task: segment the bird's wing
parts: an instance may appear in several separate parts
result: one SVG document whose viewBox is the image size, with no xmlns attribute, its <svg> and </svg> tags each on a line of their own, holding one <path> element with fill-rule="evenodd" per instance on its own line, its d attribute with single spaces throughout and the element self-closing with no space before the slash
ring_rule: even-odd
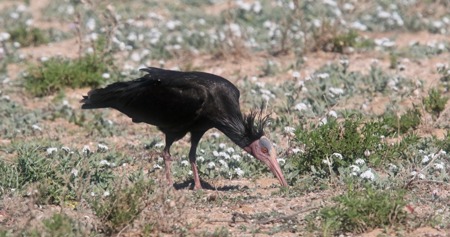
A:
<svg viewBox="0 0 450 237">
<path fill-rule="evenodd" d="M 148 74 L 138 79 L 132 81 L 113 83 L 105 88 L 92 90 L 83 101 L 85 103 L 82 108 L 92 108 L 111 107 L 118 110 L 132 118 L 134 122 L 144 122 L 155 125 L 161 128 L 174 128 L 187 126 L 195 121 L 201 112 L 203 106 L 208 97 L 208 88 L 203 84 L 197 81 L 201 79 L 197 76 L 181 72 L 152 68 L 144 69 Z"/>
</svg>

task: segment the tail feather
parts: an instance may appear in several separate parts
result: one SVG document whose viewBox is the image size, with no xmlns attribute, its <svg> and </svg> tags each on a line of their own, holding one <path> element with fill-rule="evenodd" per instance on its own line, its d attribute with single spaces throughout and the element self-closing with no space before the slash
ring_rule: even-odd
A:
<svg viewBox="0 0 450 237">
<path fill-rule="evenodd" d="M 123 93 L 127 86 L 125 83 L 115 83 L 105 87 L 107 88 L 94 89 L 88 92 L 88 95 L 84 96 L 80 102 L 82 103 L 81 109 L 89 109 L 106 108 L 111 107 L 115 108 L 121 103 L 120 99 L 120 95 Z"/>
</svg>

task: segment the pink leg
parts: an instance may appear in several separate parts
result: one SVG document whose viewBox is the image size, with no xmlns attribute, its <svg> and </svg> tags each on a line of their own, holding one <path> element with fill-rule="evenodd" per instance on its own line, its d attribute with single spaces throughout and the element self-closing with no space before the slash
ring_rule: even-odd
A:
<svg viewBox="0 0 450 237">
<path fill-rule="evenodd" d="M 201 137 L 204 133 L 204 131 L 200 132 L 194 133 L 191 133 L 191 148 L 189 154 L 189 158 L 193 173 L 194 179 L 194 190 L 197 190 L 202 189 L 201 183 L 199 175 L 198 170 L 196 163 L 196 150 Z"/>
<path fill-rule="evenodd" d="M 171 187 L 173 185 L 173 181 L 171 175 L 171 163 L 172 159 L 170 154 L 168 150 L 164 149 L 163 153 L 162 154 L 165 164 L 165 175 L 168 183 Z"/>
<path fill-rule="evenodd" d="M 162 155 L 165 163 L 165 174 L 167 181 L 170 186 L 173 186 L 173 181 L 171 175 L 171 164 L 172 158 L 170 154 L 170 148 L 174 141 L 174 139 L 173 138 L 166 135 L 166 144 L 163 151 Z"/>
<path fill-rule="evenodd" d="M 202 188 L 199 175 L 198 172 L 197 166 L 195 160 L 192 162 L 191 160 L 190 164 L 191 163 L 194 179 L 194 181 L 195 187 L 194 185 L 194 190 L 197 190 L 202 189 Z"/>
</svg>

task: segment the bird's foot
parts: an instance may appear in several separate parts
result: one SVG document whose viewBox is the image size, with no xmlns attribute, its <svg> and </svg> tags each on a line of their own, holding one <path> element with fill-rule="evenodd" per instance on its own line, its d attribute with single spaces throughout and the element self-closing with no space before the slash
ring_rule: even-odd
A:
<svg viewBox="0 0 450 237">
<path fill-rule="evenodd" d="M 202 190 L 203 189 L 201 185 L 199 184 L 200 185 L 195 184 L 193 190 Z"/>
</svg>

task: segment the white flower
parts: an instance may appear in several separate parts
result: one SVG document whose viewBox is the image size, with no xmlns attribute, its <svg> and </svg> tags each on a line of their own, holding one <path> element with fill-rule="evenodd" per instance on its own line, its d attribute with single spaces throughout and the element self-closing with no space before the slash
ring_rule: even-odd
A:
<svg viewBox="0 0 450 237">
<path fill-rule="evenodd" d="M 138 52 L 133 52 L 131 55 L 131 60 L 136 61 L 134 62 L 138 62 L 142 59 L 141 58 Z"/>
<path fill-rule="evenodd" d="M 295 155 L 296 154 L 302 151 L 300 148 L 296 147 L 297 148 L 293 148 L 292 151 Z"/>
<path fill-rule="evenodd" d="M 109 161 L 105 160 L 102 160 L 99 162 L 100 166 L 110 166 L 111 163 Z"/>
<path fill-rule="evenodd" d="M 87 22 L 86 21 L 86 26 L 88 30 L 93 31 L 95 30 L 96 24 L 95 19 L 93 18 L 89 18 Z"/>
<path fill-rule="evenodd" d="M 364 165 L 365 163 L 365 161 L 363 159 L 359 158 L 355 160 L 355 164 L 360 165 Z"/>
<path fill-rule="evenodd" d="M 344 89 L 340 88 L 330 87 L 329 90 L 333 95 L 341 95 L 345 93 Z"/>
<path fill-rule="evenodd" d="M 326 159 L 322 160 L 322 162 L 323 163 L 330 166 L 332 164 L 330 160 Z"/>
<path fill-rule="evenodd" d="M 330 156 L 333 157 L 334 156 L 341 160 L 343 159 L 343 158 L 342 154 L 338 153 L 334 153 Z"/>
<path fill-rule="evenodd" d="M 356 22 L 352 22 L 350 25 L 351 28 L 362 31 L 366 31 L 368 28 L 367 26 L 362 23 L 358 21 L 354 21 Z"/>
<path fill-rule="evenodd" d="M 61 147 L 61 149 L 67 153 L 69 153 L 71 151 L 69 147 L 65 146 Z"/>
<path fill-rule="evenodd" d="M 67 5 L 66 12 L 69 16 L 70 15 L 74 14 L 75 10 L 73 5 Z"/>
<path fill-rule="evenodd" d="M 33 130 L 42 131 L 42 129 L 39 125 L 35 124 L 31 126 L 33 127 L 32 128 Z"/>
<path fill-rule="evenodd" d="M 332 110 L 328 112 L 328 115 L 332 117 L 337 118 L 337 112 L 333 110 Z"/>
<path fill-rule="evenodd" d="M 108 151 L 109 147 L 108 149 L 108 146 L 100 143 L 97 145 L 99 151 L 106 152 L 104 151 Z"/>
<path fill-rule="evenodd" d="M 327 124 L 328 120 L 327 117 L 325 117 L 321 118 L 321 120 L 319 122 L 320 127 L 322 125 L 323 125 Z"/>
<path fill-rule="evenodd" d="M 224 160 L 220 159 L 219 162 L 224 168 L 228 168 L 228 165 Z"/>
<path fill-rule="evenodd" d="M 295 105 L 294 108 L 299 111 L 307 110 L 308 108 L 308 106 L 304 103 L 299 103 Z"/>
<path fill-rule="evenodd" d="M 46 151 L 48 155 L 50 155 L 55 152 L 57 152 L 57 148 L 53 147 L 50 147 L 49 149 L 48 147 Z"/>
<path fill-rule="evenodd" d="M 215 167 L 215 163 L 213 162 L 209 162 L 208 165 L 207 165 L 209 169 L 213 169 Z"/>
<path fill-rule="evenodd" d="M 11 12 L 10 15 L 10 17 L 14 19 L 18 19 L 20 16 L 20 14 L 16 12 Z"/>
<path fill-rule="evenodd" d="M 177 20 L 171 20 L 166 23 L 166 27 L 170 30 L 174 30 L 177 26 L 181 25 L 181 22 Z"/>
<path fill-rule="evenodd" d="M 186 160 L 182 160 L 181 163 L 181 165 L 186 166 L 188 166 L 189 165 L 189 161 Z"/>
<path fill-rule="evenodd" d="M 77 169 L 73 168 L 72 169 L 70 173 L 74 176 L 77 177 L 79 172 Z"/>
<path fill-rule="evenodd" d="M 216 132 L 214 132 L 210 134 L 210 137 L 215 138 L 216 138 L 216 139 L 220 137 L 220 133 Z"/>
<path fill-rule="evenodd" d="M 110 77 L 110 74 L 108 73 L 103 73 L 102 76 L 102 78 L 107 79 L 111 78 Z"/>
<path fill-rule="evenodd" d="M 436 163 L 434 166 L 435 169 L 438 170 L 443 170 L 445 166 L 444 167 L 444 163 Z"/>
<path fill-rule="evenodd" d="M 355 9 L 353 8 L 355 8 L 353 4 L 349 3 L 344 3 L 343 8 L 343 9 L 347 11 L 351 11 Z"/>
<path fill-rule="evenodd" d="M 84 145 L 82 149 L 82 153 L 86 155 L 87 154 L 91 153 L 92 152 L 88 145 Z"/>
<path fill-rule="evenodd" d="M 162 167 L 158 164 L 154 164 L 153 167 L 153 169 L 162 169 Z"/>
<path fill-rule="evenodd" d="M 367 157 L 369 157 L 371 153 L 369 150 L 365 150 L 364 155 Z"/>
<path fill-rule="evenodd" d="M 391 47 L 395 46 L 395 42 L 390 40 L 391 39 L 385 38 L 377 38 L 379 39 L 375 39 L 374 42 L 376 45 L 389 48 L 390 47 Z"/>
<path fill-rule="evenodd" d="M 238 167 L 234 169 L 236 170 L 235 171 L 238 176 L 241 177 L 243 176 L 245 172 Z"/>
<path fill-rule="evenodd" d="M 110 196 L 110 192 L 108 191 L 104 191 L 103 196 L 103 197 L 107 197 Z"/>
<path fill-rule="evenodd" d="M 242 158 L 240 157 L 242 156 L 235 154 L 231 156 L 232 159 L 238 161 Z"/>
<path fill-rule="evenodd" d="M 422 160 L 421 163 L 424 164 L 428 163 L 430 161 L 430 157 L 427 155 L 425 155 Z"/>
<path fill-rule="evenodd" d="M 388 167 L 389 165 L 389 169 L 391 172 L 395 172 L 399 169 L 398 168 L 397 166 L 393 164 L 389 164 Z"/>
<path fill-rule="evenodd" d="M 298 71 L 294 71 L 292 74 L 292 76 L 296 79 L 300 78 L 300 73 Z"/>
<path fill-rule="evenodd" d="M 284 132 L 288 133 L 293 134 L 294 131 L 295 133 L 295 129 L 296 128 L 287 126 L 285 127 L 284 128 Z"/>
<path fill-rule="evenodd" d="M 425 179 L 425 175 L 421 173 L 419 173 L 418 176 L 419 179 Z"/>
<path fill-rule="evenodd" d="M 204 161 L 204 157 L 202 156 L 200 156 L 195 159 L 199 162 L 203 162 Z"/>
<path fill-rule="evenodd" d="M 375 178 L 375 176 L 371 170 L 372 169 L 369 169 L 367 170 L 360 175 L 361 178 L 373 181 Z"/>
<path fill-rule="evenodd" d="M 154 145 L 156 148 L 160 148 L 164 147 L 165 144 L 162 142 L 158 142 L 160 143 L 157 143 Z"/>
<path fill-rule="evenodd" d="M 224 143 L 220 143 L 219 146 L 220 149 L 225 149 L 226 148 L 226 144 Z"/>
<path fill-rule="evenodd" d="M 357 175 L 355 174 L 360 172 L 360 167 L 359 167 L 355 165 L 350 165 L 349 168 L 351 168 L 353 176 L 354 175 Z"/>
<path fill-rule="evenodd" d="M 218 157 L 219 156 L 219 152 L 215 151 L 213 151 L 213 156 Z"/>
<path fill-rule="evenodd" d="M 262 6 L 260 2 L 258 1 L 256 1 L 253 5 L 253 6 L 252 8 L 255 13 L 260 13 L 262 9 Z"/>
<path fill-rule="evenodd" d="M 229 28 L 232 34 L 237 37 L 241 37 L 241 30 L 239 25 L 234 23 L 231 23 L 229 26 Z"/>
<path fill-rule="evenodd" d="M 235 151 L 233 147 L 230 147 L 226 149 L 226 152 L 230 154 L 234 153 Z"/>
<path fill-rule="evenodd" d="M 284 165 L 286 163 L 285 159 L 279 158 L 277 160 L 280 165 Z"/>
<path fill-rule="evenodd" d="M 8 40 L 10 38 L 10 34 L 7 32 L 1 32 L 0 35 L 0 42 L 2 42 Z"/>
<path fill-rule="evenodd" d="M 316 74 L 316 78 L 317 77 L 321 79 L 324 79 L 329 78 L 329 74 L 327 73 L 318 73 L 320 74 Z"/>
</svg>

